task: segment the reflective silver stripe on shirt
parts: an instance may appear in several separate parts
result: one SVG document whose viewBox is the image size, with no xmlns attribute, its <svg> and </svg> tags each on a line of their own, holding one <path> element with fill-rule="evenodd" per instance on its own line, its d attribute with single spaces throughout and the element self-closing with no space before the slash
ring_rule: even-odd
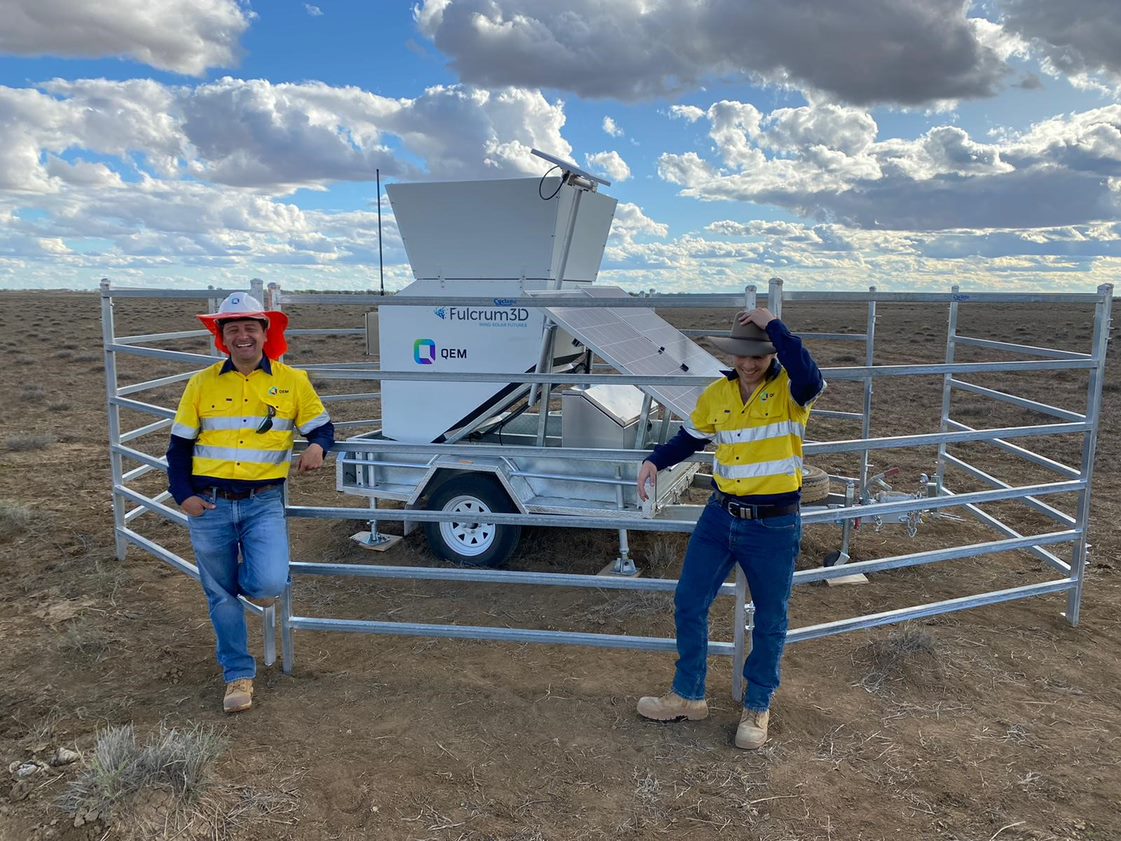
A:
<svg viewBox="0 0 1121 841">
<path fill-rule="evenodd" d="M 802 459 L 796 456 L 790 458 L 773 461 L 741 465 L 727 465 L 719 463 L 714 459 L 713 473 L 718 477 L 734 480 L 741 479 L 762 478 L 774 476 L 790 476 L 795 475 L 802 469 Z"/>
<path fill-rule="evenodd" d="M 795 435 L 803 438 L 805 431 L 805 425 L 794 421 L 785 421 L 758 427 L 752 427 L 736 430 L 719 432 L 715 439 L 718 445 L 728 445 L 752 442 Z"/>
<path fill-rule="evenodd" d="M 178 423 L 173 423 L 171 430 L 171 434 L 185 439 L 192 440 L 197 438 L 199 430 L 195 427 L 191 427 Z"/>
<path fill-rule="evenodd" d="M 281 464 L 287 462 L 290 457 L 290 450 L 279 451 L 227 448 L 195 445 L 194 457 L 229 462 L 244 462 L 260 464 Z"/>
<path fill-rule="evenodd" d="M 690 424 L 686 423 L 681 428 L 692 437 L 702 440 L 711 440 L 709 436 L 702 433 Z"/>
<path fill-rule="evenodd" d="M 203 431 L 239 431 L 243 430 L 254 431 L 262 425 L 267 418 L 266 414 L 260 416 L 203 418 L 201 422 Z M 282 419 L 274 417 L 272 420 L 271 431 L 289 431 L 293 429 L 293 421 L 289 419 Z"/>
<path fill-rule="evenodd" d="M 805 408 L 810 408 L 815 401 L 820 398 L 826 389 L 827 385 L 827 382 L 823 380 L 821 389 L 807 401 L 803 404 L 800 404 Z"/>
<path fill-rule="evenodd" d="M 310 432 L 331 420 L 328 412 L 323 412 L 323 413 L 302 426 L 298 428 L 300 433 L 305 436 Z"/>
</svg>

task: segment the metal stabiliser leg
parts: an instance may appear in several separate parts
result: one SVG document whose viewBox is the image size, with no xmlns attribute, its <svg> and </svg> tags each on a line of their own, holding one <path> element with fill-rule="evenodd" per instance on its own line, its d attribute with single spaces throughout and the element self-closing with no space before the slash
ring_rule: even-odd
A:
<svg viewBox="0 0 1121 841">
<path fill-rule="evenodd" d="M 264 650 L 264 662 L 266 666 L 272 666 L 277 660 L 276 643 L 276 602 L 262 609 Z"/>
<path fill-rule="evenodd" d="M 290 581 L 281 596 L 280 603 L 281 608 L 280 613 L 282 654 L 282 666 L 284 674 L 291 674 L 294 666 L 294 651 L 292 627 L 290 622 L 292 613 L 292 587 Z"/>
</svg>

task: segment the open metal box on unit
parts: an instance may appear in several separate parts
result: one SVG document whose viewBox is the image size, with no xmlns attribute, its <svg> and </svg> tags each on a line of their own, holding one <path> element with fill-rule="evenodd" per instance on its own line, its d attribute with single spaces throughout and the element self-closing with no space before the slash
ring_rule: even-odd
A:
<svg viewBox="0 0 1121 841">
<path fill-rule="evenodd" d="M 625 449 L 634 448 L 646 398 L 642 391 L 632 386 L 600 384 L 585 386 L 576 386 L 561 393 L 562 413 L 561 434 L 562 446 L 580 448 Z"/>
</svg>

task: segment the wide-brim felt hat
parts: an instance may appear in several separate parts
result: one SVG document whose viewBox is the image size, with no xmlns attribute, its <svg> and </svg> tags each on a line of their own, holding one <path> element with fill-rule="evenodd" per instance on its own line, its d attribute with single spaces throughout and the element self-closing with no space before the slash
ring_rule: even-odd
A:
<svg viewBox="0 0 1121 841">
<path fill-rule="evenodd" d="M 753 323 L 741 324 L 739 318 L 746 313 L 740 311 L 733 319 L 730 336 L 708 336 L 709 340 L 719 349 L 734 356 L 762 356 L 777 353 L 765 330 Z"/>
<path fill-rule="evenodd" d="M 288 350 L 285 333 L 288 323 L 288 316 L 280 311 L 265 310 L 259 301 L 254 297 L 245 293 L 235 292 L 225 298 L 216 313 L 197 314 L 197 317 L 214 337 L 216 349 L 228 355 L 230 352 L 222 339 L 222 322 L 249 319 L 264 321 L 266 326 L 266 336 L 263 348 L 264 355 L 270 359 L 275 360 L 283 356 Z"/>
</svg>

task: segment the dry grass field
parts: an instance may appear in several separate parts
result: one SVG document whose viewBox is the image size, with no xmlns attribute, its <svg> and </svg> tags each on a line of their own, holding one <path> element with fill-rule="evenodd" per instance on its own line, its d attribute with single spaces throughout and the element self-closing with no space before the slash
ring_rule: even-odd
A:
<svg viewBox="0 0 1121 841">
<path fill-rule="evenodd" d="M 674 658 L 667 654 L 299 632 L 293 676 L 261 667 L 254 710 L 228 719 L 220 710 L 221 685 L 202 590 L 191 580 L 134 547 L 122 563 L 114 559 L 99 300 L 95 294 L 0 292 L 0 393 L 10 405 L 0 416 L 0 750 L 7 776 L 0 788 L 0 839 L 178 838 L 499 841 L 750 838 L 777 841 L 936 839 L 964 841 L 1110 841 L 1121 838 L 1121 593 L 1119 567 L 1121 366 L 1111 350 L 1094 485 L 1092 557 L 1079 626 L 1064 621 L 1065 595 L 1010 603 L 790 646 L 768 746 L 754 754 L 734 750 L 730 663 L 716 657 L 710 671 L 711 718 L 695 724 L 656 725 L 635 716 L 636 698 L 668 687 Z M 313 615 L 673 636 L 669 596 L 318 578 L 295 580 L 295 611 Z M 801 585 L 792 600 L 792 628 L 1054 578 L 1030 555 L 1009 553 L 877 574 L 862 586 Z M 962 334 L 1088 351 L 1090 307 L 963 306 Z M 617 552 L 612 532 L 535 529 L 526 532 L 510 569 L 593 573 Z M 361 523 L 306 520 L 292 522 L 294 560 L 435 565 L 418 533 L 381 557 L 347 540 Z M 946 308 L 883 305 L 877 326 L 878 362 L 940 361 L 944 352 Z M 878 382 L 872 433 L 882 435 L 937 431 L 941 378 Z M 861 527 L 853 543 L 854 560 L 994 539 L 975 522 L 928 518 L 912 539 L 901 526 Z M 1086 375 L 1037 373 L 976 377 L 975 382 L 1077 410 L 1085 404 Z M 119 335 L 192 329 L 199 302 L 121 301 L 116 311 Z M 785 319 L 795 331 L 863 331 L 863 306 L 788 306 Z M 685 537 L 634 533 L 631 546 L 644 575 L 675 577 Z M 290 359 L 297 365 L 363 359 L 358 339 L 312 336 L 293 339 Z M 1047 481 L 1050 475 L 982 444 L 957 450 L 1008 482 Z M 976 399 L 955 402 L 955 416 L 979 427 L 1041 422 L 1038 415 Z M 876 468 L 901 467 L 898 490 L 917 491 L 919 474 L 934 469 L 934 449 L 879 452 Z M 361 507 L 362 501 L 336 494 L 329 470 L 293 481 L 294 502 Z M 359 308 L 292 308 L 295 327 L 359 327 Z M 840 544 L 837 527 L 808 528 L 800 566 L 809 569 Z M 140 532 L 190 558 L 184 531 L 146 515 L 134 521 Z M 121 362 L 123 383 L 173 374 L 182 368 L 158 359 Z M 856 345 L 824 341 L 811 347 L 823 366 L 859 365 Z M 678 326 L 726 329 L 730 313 L 668 311 Z M 1053 530 L 1041 516 L 1007 503 L 990 508 L 1028 532 Z M 1040 452 L 1077 463 L 1079 440 L 1031 439 Z M 820 407 L 856 409 L 860 387 L 836 382 Z M 811 439 L 859 437 L 839 420 L 811 420 Z M 359 401 L 335 404 L 335 419 L 371 417 L 372 406 Z M 713 638 L 730 639 L 730 603 L 717 602 Z M 854 464 L 838 456 L 817 464 L 852 476 Z M 179 385 L 143 398 L 172 406 Z M 167 441 L 156 434 L 138 443 L 158 455 Z M 369 387 L 329 382 L 325 394 Z M 161 480 L 153 474 L 139 486 L 156 494 Z M 958 475 L 954 489 L 979 488 Z M 130 429 L 152 419 L 129 414 Z M 1069 512 L 1070 497 L 1051 500 Z"/>
</svg>

